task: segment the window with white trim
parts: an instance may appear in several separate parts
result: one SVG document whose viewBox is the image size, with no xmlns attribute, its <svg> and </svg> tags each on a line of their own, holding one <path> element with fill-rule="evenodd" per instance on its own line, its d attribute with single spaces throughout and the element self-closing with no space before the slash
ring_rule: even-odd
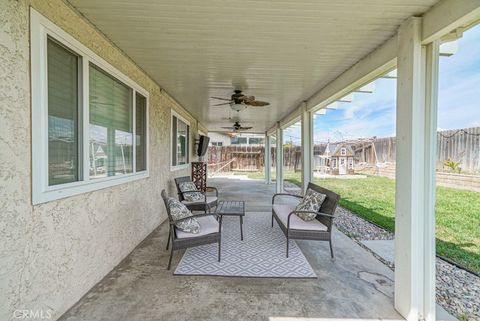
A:
<svg viewBox="0 0 480 321">
<path fill-rule="evenodd" d="M 171 154 L 171 164 L 172 168 L 181 168 L 187 166 L 189 163 L 190 137 L 190 126 L 189 122 L 184 119 L 172 110 L 171 125 L 171 139 L 172 143 Z"/>
<path fill-rule="evenodd" d="M 142 178 L 148 177 L 148 93 L 134 82 L 55 25 L 32 9 L 31 17 L 32 97 L 32 127 L 33 203 L 35 204 L 99 189 Z"/>
</svg>

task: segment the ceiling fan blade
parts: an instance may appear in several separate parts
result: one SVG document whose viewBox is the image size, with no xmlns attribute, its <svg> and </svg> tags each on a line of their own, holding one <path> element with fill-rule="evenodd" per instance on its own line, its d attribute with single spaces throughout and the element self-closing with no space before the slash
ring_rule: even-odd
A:
<svg viewBox="0 0 480 321">
<path fill-rule="evenodd" d="M 253 128 L 254 127 L 240 127 L 239 130 L 249 130 Z"/>
<path fill-rule="evenodd" d="M 219 106 L 232 104 L 229 102 L 227 103 L 223 103 L 211 105 L 214 106 Z"/>
<path fill-rule="evenodd" d="M 246 103 L 251 102 L 249 101 L 254 101 L 255 99 L 255 97 L 253 96 L 248 96 L 244 95 L 238 98 Z"/>
<path fill-rule="evenodd" d="M 222 127 L 220 128 L 225 129 L 234 130 L 234 128 L 232 127 Z"/>
<path fill-rule="evenodd" d="M 271 105 L 267 102 L 255 100 L 252 101 L 246 102 L 247 105 L 254 107 L 261 107 Z"/>
<path fill-rule="evenodd" d="M 217 97 L 211 97 L 211 98 L 219 100 L 229 101 L 233 101 L 230 99 L 223 98 Z"/>
</svg>

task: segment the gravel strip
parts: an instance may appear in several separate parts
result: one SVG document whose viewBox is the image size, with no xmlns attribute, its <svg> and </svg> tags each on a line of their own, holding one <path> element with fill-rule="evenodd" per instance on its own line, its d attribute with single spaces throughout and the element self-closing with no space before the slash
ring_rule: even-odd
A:
<svg viewBox="0 0 480 321">
<path fill-rule="evenodd" d="M 376 225 L 369 222 L 354 214 L 348 210 L 342 207 L 337 207 L 335 214 L 334 222 L 337 227 L 350 237 L 360 240 L 394 240 L 394 234 Z"/>
<path fill-rule="evenodd" d="M 437 257 L 436 264 L 436 295 L 437 303 L 450 313 L 460 319 L 469 321 L 480 320 L 480 277 L 479 277 L 441 259 Z M 394 264 L 380 257 L 360 242 L 362 240 L 394 240 L 394 234 L 382 228 L 363 219 L 344 208 L 338 206 L 335 216 L 334 222 L 338 229 L 348 236 L 355 240 L 360 246 L 372 252 L 377 259 L 394 270 Z"/>
</svg>

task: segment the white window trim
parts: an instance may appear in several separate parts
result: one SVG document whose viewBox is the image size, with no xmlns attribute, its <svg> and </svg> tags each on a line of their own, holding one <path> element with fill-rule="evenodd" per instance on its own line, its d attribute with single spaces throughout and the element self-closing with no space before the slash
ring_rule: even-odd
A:
<svg viewBox="0 0 480 321">
<path fill-rule="evenodd" d="M 32 127 L 32 204 L 37 204 L 97 190 L 149 177 L 149 93 L 132 80 L 42 15 L 31 7 L 30 16 L 31 67 Z M 48 186 L 48 109 L 47 92 L 48 88 L 47 75 L 47 39 L 48 35 L 82 57 L 82 69 L 81 74 L 83 94 L 82 92 L 83 115 L 81 123 L 83 124 L 81 142 L 83 142 L 82 150 L 83 180 L 75 182 L 52 186 Z M 133 89 L 133 102 L 132 128 L 134 140 L 133 149 L 133 173 L 105 178 L 89 179 L 89 114 L 88 69 L 91 62 Z M 135 142 L 136 128 L 135 95 L 136 91 L 146 98 L 146 171 L 135 172 L 136 168 L 135 164 L 136 146 Z"/>
<path fill-rule="evenodd" d="M 175 171 L 189 168 L 191 163 L 191 156 L 192 158 L 191 148 L 192 144 L 191 139 L 191 125 L 189 121 L 187 120 L 173 109 L 171 109 L 170 136 L 170 167 L 171 171 Z M 175 152 L 176 152 L 176 148 L 173 144 L 172 130 L 173 126 L 173 118 L 174 116 L 178 119 L 182 121 L 187 125 L 189 129 L 188 146 L 187 145 L 188 153 L 188 162 L 185 164 L 177 165 L 173 165 L 172 160 L 174 151 Z"/>
</svg>

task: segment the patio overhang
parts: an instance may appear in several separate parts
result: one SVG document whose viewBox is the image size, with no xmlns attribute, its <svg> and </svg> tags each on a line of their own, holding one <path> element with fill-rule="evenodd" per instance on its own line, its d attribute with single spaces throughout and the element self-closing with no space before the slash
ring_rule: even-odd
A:
<svg viewBox="0 0 480 321">
<path fill-rule="evenodd" d="M 369 67 L 353 67 L 363 60 L 369 60 L 372 68 L 376 68 L 381 60 L 389 61 L 395 57 L 396 47 L 395 35 L 400 24 L 410 17 L 424 15 L 438 0 L 371 2 L 366 3 L 322 1 L 274 2 L 261 1 L 247 2 L 219 2 L 195 4 L 181 1 L 170 3 L 148 0 L 139 5 L 129 2 L 108 0 L 103 2 L 71 0 L 69 2 L 130 57 L 210 131 L 222 131 L 222 127 L 231 125 L 231 117 L 237 118 L 240 122 L 253 127 L 252 132 L 263 133 L 281 121 L 282 128 L 294 115 L 300 117 L 300 107 L 305 100 L 309 109 L 319 107 L 328 91 L 336 94 L 339 90 L 348 87 L 338 82 L 353 73 L 355 79 Z M 234 89 L 241 89 L 248 95 L 270 102 L 270 106 L 263 108 L 249 108 L 239 113 L 233 111 L 227 106 L 212 106 L 222 102 L 209 97 L 230 97 Z M 374 55 L 375 48 L 384 48 Z"/>
<path fill-rule="evenodd" d="M 435 145 L 439 46 L 443 38 L 456 29 L 466 27 L 480 16 L 480 0 L 425 0 L 408 2 L 397 0 L 355 4 L 336 2 L 297 2 L 272 4 L 264 1 L 192 4 L 185 2 L 160 3 L 154 0 L 144 1 L 142 5 L 114 0 L 98 1 L 68 0 L 72 5 L 97 27 L 137 64 L 168 92 L 199 121 L 198 127 L 202 132 L 217 131 L 230 124 L 231 115 L 253 127 L 252 131 L 276 136 L 276 189 L 283 192 L 283 129 L 300 120 L 302 129 L 302 179 L 304 188 L 312 178 L 313 114 L 397 67 L 397 136 L 398 140 L 396 198 L 396 244 L 395 307 L 408 320 L 435 320 L 435 165 Z M 211 96 L 229 97 L 233 89 L 239 89 L 271 103 L 270 107 L 261 109 L 251 108 L 235 114 L 228 108 L 212 108 Z M 270 166 L 265 179 L 271 183 Z M 270 155 L 268 140 L 266 155 Z"/>
</svg>

